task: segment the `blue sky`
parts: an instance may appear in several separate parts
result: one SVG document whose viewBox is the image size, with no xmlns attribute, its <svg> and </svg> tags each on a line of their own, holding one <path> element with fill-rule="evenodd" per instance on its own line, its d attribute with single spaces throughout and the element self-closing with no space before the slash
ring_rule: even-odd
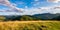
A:
<svg viewBox="0 0 60 30">
<path fill-rule="evenodd" d="M 14 14 L 15 16 L 15 14 L 24 15 L 31 15 L 35 14 L 48 13 L 54 13 L 52 14 L 56 13 L 60 13 L 60 0 L 0 0 L 0 14 L 2 15 L 6 15 L 6 14 L 10 15 Z"/>
</svg>

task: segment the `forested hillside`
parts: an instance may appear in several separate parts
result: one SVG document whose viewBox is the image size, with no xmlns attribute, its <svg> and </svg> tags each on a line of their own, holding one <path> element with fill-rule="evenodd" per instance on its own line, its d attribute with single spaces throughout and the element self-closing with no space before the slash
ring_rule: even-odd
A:
<svg viewBox="0 0 60 30">
<path fill-rule="evenodd" d="M 51 14 L 47 13 L 45 14 L 41 14 L 29 15 L 12 15 L 4 16 L 0 16 L 0 21 L 17 21 L 15 20 L 20 21 L 30 21 L 35 20 L 33 21 L 40 20 L 60 20 L 60 14 Z"/>
</svg>

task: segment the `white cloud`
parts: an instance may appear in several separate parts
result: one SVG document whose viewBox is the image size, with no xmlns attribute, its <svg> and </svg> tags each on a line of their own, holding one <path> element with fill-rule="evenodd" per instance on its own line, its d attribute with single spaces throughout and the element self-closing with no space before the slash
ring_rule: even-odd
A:
<svg viewBox="0 0 60 30">
<path fill-rule="evenodd" d="M 26 10 L 28 7 L 29 6 L 25 6 Z"/>
<path fill-rule="evenodd" d="M 37 14 L 46 13 L 50 13 L 55 14 L 56 13 L 60 13 L 60 7 L 58 6 L 52 6 L 54 7 L 50 6 L 52 7 L 46 7 L 34 8 L 29 9 L 25 8 L 27 9 L 22 9 L 23 11 L 23 13 L 19 13 L 13 12 L 14 13 L 10 12 L 12 13 L 8 12 L 8 14 L 6 11 L 6 14 L 15 15 L 15 14 L 18 15 L 30 15 Z"/>
<path fill-rule="evenodd" d="M 60 13 L 60 6 L 56 6 L 51 9 L 53 12 L 54 13 Z"/>
<path fill-rule="evenodd" d="M 48 13 L 48 7 L 44 8 L 46 7 L 39 7 L 41 8 L 37 8 L 25 9 L 23 10 L 24 12 L 20 14 L 24 15 L 28 15 L 39 14 L 44 13 Z"/>
<path fill-rule="evenodd" d="M 40 13 L 40 10 L 36 9 L 32 9 L 28 10 L 30 9 L 25 9 L 25 12 L 21 14 L 27 15 L 31 15 L 35 14 Z"/>
<path fill-rule="evenodd" d="M 40 1 L 35 1 L 30 3 L 33 4 L 34 7 L 39 6 L 40 6 Z"/>
<path fill-rule="evenodd" d="M 55 13 L 60 13 L 60 6 L 59 6 L 55 5 L 57 6 L 46 7 L 42 9 L 47 9 L 45 11 L 49 12 L 47 13 L 57 14 Z"/>
<path fill-rule="evenodd" d="M 47 2 L 49 2 L 58 3 L 60 0 L 47 0 Z"/>
<path fill-rule="evenodd" d="M 38 0 L 33 0 L 36 1 L 40 1 Z"/>
<path fill-rule="evenodd" d="M 60 6 L 53 6 L 45 8 L 48 10 L 46 11 L 53 14 L 60 13 Z"/>
<path fill-rule="evenodd" d="M 23 13 L 19 13 L 17 14 L 24 15 L 31 15 L 35 14 L 48 13 L 60 13 L 60 5 L 58 6 L 59 5 L 54 6 L 44 7 L 34 8 L 34 7 L 30 9 L 29 10 L 27 6 L 25 6 L 26 9 L 17 8 L 16 6 L 11 4 L 8 0 L 0 0 L 0 6 L 1 4 L 9 7 L 11 8 L 7 11 L 14 11 L 21 12 L 22 9 Z M 38 0 L 34 0 L 37 2 L 33 2 L 34 6 L 36 6 L 40 5 L 40 2 Z M 48 2 L 52 2 L 56 3 L 60 1 L 60 0 L 47 0 Z M 4 11 L 4 12 L 8 12 L 6 11 L 8 10 Z M 2 11 L 1 10 L 1 12 L 2 12 Z M 10 14 L 11 14 L 11 13 L 10 12 Z M 12 14 L 13 14 L 13 13 L 12 12 Z M 14 12 L 14 14 L 15 14 L 15 13 Z"/>
<path fill-rule="evenodd" d="M 50 13 L 55 14 L 56 13 L 60 13 L 60 7 L 58 6 L 53 6 L 49 7 L 43 7 L 37 8 L 25 9 L 25 12 L 21 14 L 28 15 L 38 14 L 45 13 Z"/>
<path fill-rule="evenodd" d="M 10 9 L 16 11 L 14 10 L 22 12 L 21 9 L 18 8 L 10 3 L 9 0 L 0 0 L 0 5 L 3 5 L 9 7 Z"/>
</svg>

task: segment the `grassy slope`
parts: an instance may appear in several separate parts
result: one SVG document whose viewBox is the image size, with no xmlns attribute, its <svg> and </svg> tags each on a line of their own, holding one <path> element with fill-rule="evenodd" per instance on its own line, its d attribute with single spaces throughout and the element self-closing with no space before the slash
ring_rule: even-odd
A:
<svg viewBox="0 0 60 30">
<path fill-rule="evenodd" d="M 8 22 L 0 22 L 0 30 L 60 30 L 60 22 L 58 21 L 15 21 L 11 22 L 12 21 Z"/>
</svg>

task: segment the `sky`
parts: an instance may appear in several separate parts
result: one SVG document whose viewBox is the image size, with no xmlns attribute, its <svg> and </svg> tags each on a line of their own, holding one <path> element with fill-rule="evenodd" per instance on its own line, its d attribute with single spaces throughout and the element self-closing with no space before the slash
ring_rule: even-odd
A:
<svg viewBox="0 0 60 30">
<path fill-rule="evenodd" d="M 56 13 L 60 13 L 60 0 L 0 0 L 0 15 L 31 15 L 36 14 L 49 13 L 55 14 Z"/>
</svg>

